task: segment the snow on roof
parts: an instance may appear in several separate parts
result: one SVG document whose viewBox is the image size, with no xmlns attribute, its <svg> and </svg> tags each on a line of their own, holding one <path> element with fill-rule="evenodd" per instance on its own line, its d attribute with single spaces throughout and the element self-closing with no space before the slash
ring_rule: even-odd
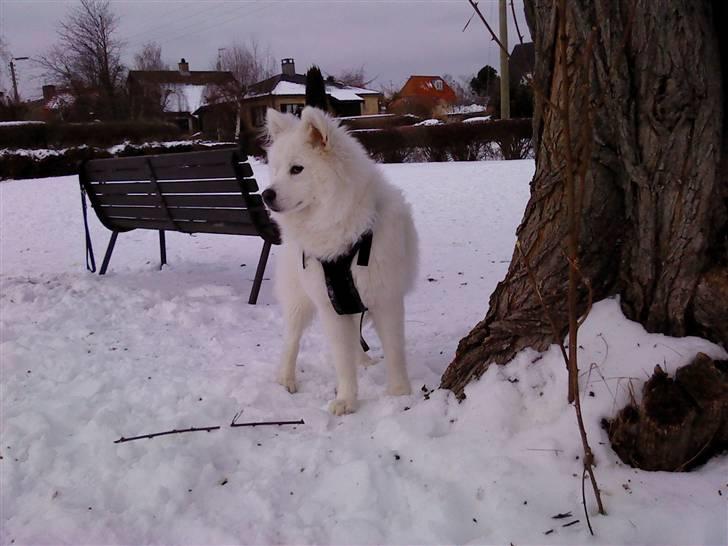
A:
<svg viewBox="0 0 728 546">
<path fill-rule="evenodd" d="M 49 110 L 57 110 L 71 105 L 75 103 L 76 99 L 72 94 L 68 93 L 62 93 L 54 96 L 45 103 L 45 108 Z"/>
<path fill-rule="evenodd" d="M 205 92 L 208 85 L 168 84 L 167 84 L 162 86 L 162 93 L 167 95 L 164 105 L 164 112 L 194 112 L 206 102 Z"/>
<path fill-rule="evenodd" d="M 305 85 L 286 81 L 280 81 L 273 89 L 270 94 L 275 95 L 305 95 Z"/>
<path fill-rule="evenodd" d="M 356 92 L 348 88 L 341 88 L 330 86 L 326 86 L 326 91 L 328 95 L 335 99 L 339 101 L 360 101 L 364 100 Z"/>
<path fill-rule="evenodd" d="M 339 101 L 362 101 L 362 95 L 376 95 L 380 92 L 357 87 L 346 86 L 342 87 L 331 85 L 326 85 L 326 94 Z M 269 94 L 279 96 L 305 96 L 305 84 L 281 80 L 276 85 Z M 247 94 L 247 98 L 251 98 L 268 95 L 268 93 Z"/>
<path fill-rule="evenodd" d="M 474 117 L 463 120 L 464 123 L 469 123 L 487 121 L 491 120 L 491 116 L 481 116 L 477 117 Z"/>
<path fill-rule="evenodd" d="M 381 94 L 379 91 L 363 88 L 352 86 L 347 86 L 346 88 L 355 92 L 356 94 L 361 95 L 377 95 Z"/>
<path fill-rule="evenodd" d="M 443 124 L 443 122 L 437 119 L 432 118 L 434 119 L 427 119 L 413 125 L 418 126 L 428 126 L 439 125 Z"/>
<path fill-rule="evenodd" d="M 0 126 L 11 126 L 28 125 L 39 124 L 43 124 L 46 122 L 40 121 L 2 121 L 4 122 L 0 122 Z"/>
<path fill-rule="evenodd" d="M 473 113 L 478 112 L 482 112 L 486 110 L 486 107 L 478 104 L 471 104 L 469 105 L 453 105 L 448 109 L 448 113 L 457 114 Z"/>
</svg>

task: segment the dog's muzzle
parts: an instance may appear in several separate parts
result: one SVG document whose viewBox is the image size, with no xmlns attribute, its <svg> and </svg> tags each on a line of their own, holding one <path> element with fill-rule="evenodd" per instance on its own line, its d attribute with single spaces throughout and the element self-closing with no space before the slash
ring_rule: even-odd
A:
<svg viewBox="0 0 728 546">
<path fill-rule="evenodd" d="M 265 204 L 272 210 L 277 212 L 278 209 L 275 202 L 277 196 L 276 192 L 272 188 L 268 188 L 261 193 L 262 197 Z"/>
</svg>

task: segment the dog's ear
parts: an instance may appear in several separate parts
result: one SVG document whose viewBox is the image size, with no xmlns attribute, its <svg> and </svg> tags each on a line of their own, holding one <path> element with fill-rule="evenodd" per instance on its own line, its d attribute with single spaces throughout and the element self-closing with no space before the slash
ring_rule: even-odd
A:
<svg viewBox="0 0 728 546">
<path fill-rule="evenodd" d="M 315 147 L 320 148 L 325 150 L 330 149 L 335 128 L 338 124 L 323 111 L 314 107 L 307 106 L 303 110 L 301 116 L 301 120 L 308 133 L 310 142 Z"/>
<path fill-rule="evenodd" d="M 268 138 L 271 141 L 275 140 L 277 136 L 291 128 L 295 125 L 298 120 L 294 115 L 281 113 L 274 109 L 268 107 L 266 114 L 266 130 Z"/>
</svg>

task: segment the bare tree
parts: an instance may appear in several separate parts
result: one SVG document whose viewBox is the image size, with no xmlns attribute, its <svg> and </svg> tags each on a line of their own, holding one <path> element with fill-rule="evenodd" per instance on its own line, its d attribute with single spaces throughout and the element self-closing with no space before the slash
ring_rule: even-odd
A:
<svg viewBox="0 0 728 546">
<path fill-rule="evenodd" d="M 121 62 L 121 54 L 123 43 L 117 36 L 119 18 L 111 9 L 109 0 L 80 0 L 79 4 L 71 9 L 59 25 L 57 32 L 58 42 L 47 52 L 35 60 L 44 69 L 46 77 L 68 87 L 76 94 L 80 94 L 91 89 L 100 95 L 95 114 L 116 117 L 120 112 L 119 98 L 122 94 L 122 85 L 125 69 Z"/>
<path fill-rule="evenodd" d="M 345 85 L 356 87 L 365 87 L 370 85 L 375 78 L 367 78 L 365 69 L 363 65 L 356 68 L 345 69 L 334 76 L 335 80 Z"/>
<path fill-rule="evenodd" d="M 449 74 L 443 74 L 442 79 L 454 90 L 457 100 L 455 105 L 467 105 L 477 102 L 476 97 L 470 88 L 467 78 L 463 77 L 457 79 L 453 76 Z"/>
<path fill-rule="evenodd" d="M 134 55 L 134 69 L 137 70 L 147 71 L 158 70 L 169 70 L 169 66 L 162 60 L 162 50 L 161 45 L 153 41 L 151 41 L 144 44 L 139 52 Z"/>
<path fill-rule="evenodd" d="M 263 47 L 256 39 L 251 39 L 247 43 L 238 41 L 220 49 L 214 65 L 217 70 L 231 71 L 240 87 L 240 92 L 245 92 L 249 86 L 272 76 L 275 70 L 276 62 L 268 47 Z"/>
<path fill-rule="evenodd" d="M 9 78 L 7 74 L 9 63 L 12 58 L 7 41 L 0 35 L 0 90 L 4 90 L 8 89 L 9 83 Z"/>
</svg>

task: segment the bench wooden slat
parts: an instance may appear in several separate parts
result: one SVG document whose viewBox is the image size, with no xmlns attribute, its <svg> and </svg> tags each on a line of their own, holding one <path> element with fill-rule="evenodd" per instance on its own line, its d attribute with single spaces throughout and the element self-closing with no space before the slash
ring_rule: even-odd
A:
<svg viewBox="0 0 728 546">
<path fill-rule="evenodd" d="M 192 152 L 181 154 L 170 154 L 117 158 L 101 159 L 90 161 L 86 164 L 86 176 L 91 181 L 124 181 L 149 180 L 149 170 L 147 161 L 151 162 L 158 180 L 183 180 L 207 178 L 236 178 L 235 168 L 233 168 L 231 150 L 211 150 L 213 151 Z M 243 177 L 252 177 L 252 167 L 247 163 L 239 163 L 238 167 Z"/>
<path fill-rule="evenodd" d="M 215 193 L 241 193 L 241 183 L 234 179 L 217 179 L 215 180 L 192 180 L 181 182 L 174 182 L 160 181 L 159 185 L 163 194 L 170 193 L 192 193 L 196 194 Z M 139 182 L 113 183 L 90 183 L 96 193 L 103 194 L 151 193 L 157 193 L 154 185 L 147 181 L 137 181 Z M 256 180 L 251 178 L 243 180 L 243 187 L 249 192 L 259 191 Z"/>
<path fill-rule="evenodd" d="M 90 185 L 93 191 L 97 194 L 120 195 L 131 193 L 156 193 L 155 187 L 147 180 L 143 181 L 122 183 L 91 183 Z"/>
<path fill-rule="evenodd" d="M 246 223 L 254 223 L 251 213 L 247 210 L 239 209 L 231 209 L 179 208 L 173 207 L 168 209 L 172 217 L 172 220 L 190 220 L 223 222 Z M 169 219 L 164 209 L 160 207 L 127 207 L 105 206 L 101 209 L 107 217 L 112 218 L 124 217 L 124 218 L 157 219 Z"/>
<path fill-rule="evenodd" d="M 88 180 L 93 181 L 132 181 L 136 180 L 145 181 L 149 181 L 149 169 L 142 157 L 131 157 L 129 158 L 117 158 L 93 160 L 86 163 L 85 168 Z"/>
<path fill-rule="evenodd" d="M 130 207 L 104 206 L 100 208 L 106 216 L 110 218 L 122 217 L 146 219 L 168 219 L 167 213 L 160 207 Z"/>
<path fill-rule="evenodd" d="M 235 209 L 209 209 L 187 208 L 170 208 L 169 210 L 173 220 L 202 220 L 212 222 L 227 222 L 252 224 L 251 215 L 247 210 Z"/>
<path fill-rule="evenodd" d="M 149 194 L 132 195 L 120 194 L 98 194 L 95 196 L 95 200 L 102 205 L 112 205 L 161 206 L 161 200 L 158 195 L 151 193 Z"/>
<path fill-rule="evenodd" d="M 252 224 L 248 224 L 227 222 L 203 222 L 179 221 L 174 224 L 167 221 L 159 220 L 112 218 L 111 223 L 124 229 L 131 228 L 141 228 L 162 230 L 179 231 L 186 233 L 212 233 L 227 234 L 250 235 L 258 235 L 258 231 Z"/>
<path fill-rule="evenodd" d="M 230 180 L 193 180 L 182 182 L 176 182 L 160 181 L 159 185 L 162 190 L 163 194 L 172 193 L 193 193 L 197 194 L 206 193 L 241 193 L 241 185 L 236 179 Z M 243 180 L 243 187 L 249 192 L 254 192 L 259 190 L 256 179 L 251 178 Z"/>
<path fill-rule="evenodd" d="M 231 194 L 218 194 L 206 195 L 202 195 L 166 195 L 165 198 L 168 207 L 191 207 L 202 208 L 206 207 L 229 208 L 238 208 L 243 209 L 248 208 L 242 194 L 235 195 Z M 161 206 L 161 201 L 158 195 L 154 194 L 126 195 L 104 194 L 95 196 L 102 205 L 125 205 L 148 206 Z"/>
</svg>

